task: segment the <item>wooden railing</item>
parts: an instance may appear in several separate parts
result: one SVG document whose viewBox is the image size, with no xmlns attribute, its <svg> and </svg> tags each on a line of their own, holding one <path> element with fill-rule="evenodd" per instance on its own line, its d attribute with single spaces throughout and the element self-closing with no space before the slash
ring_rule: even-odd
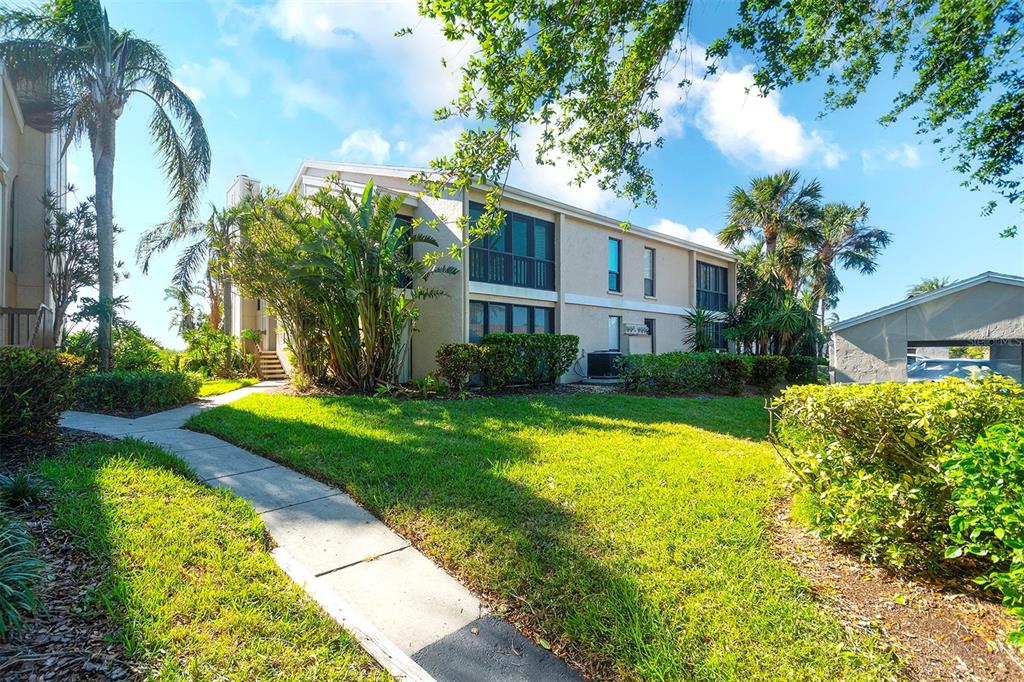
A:
<svg viewBox="0 0 1024 682">
<path fill-rule="evenodd" d="M 49 337 L 47 326 L 48 321 L 52 319 L 52 313 L 45 304 L 35 308 L 0 307 L 0 345 L 46 347 L 52 345 L 52 341 Z"/>
</svg>

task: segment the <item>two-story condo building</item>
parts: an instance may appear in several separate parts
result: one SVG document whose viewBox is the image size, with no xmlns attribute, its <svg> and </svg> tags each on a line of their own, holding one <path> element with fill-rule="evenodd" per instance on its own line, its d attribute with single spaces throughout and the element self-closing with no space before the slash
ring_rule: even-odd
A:
<svg viewBox="0 0 1024 682">
<path fill-rule="evenodd" d="M 504 188 L 502 206 L 507 218 L 501 232 L 472 242 L 459 261 L 449 261 L 459 269 L 459 275 L 438 277 L 429 283 L 446 291 L 443 297 L 422 301 L 420 316 L 410 340 L 405 375 L 416 379 L 436 369 L 435 352 L 442 343 L 479 341 L 484 334 L 498 332 L 575 334 L 580 337 L 581 357 L 564 380 L 575 381 L 595 372 L 586 365 L 589 352 L 614 351 L 624 354 L 685 350 L 684 315 L 696 306 L 723 312 L 736 299 L 735 258 L 727 252 L 636 226 L 623 230 L 620 221 L 512 187 Z M 405 196 L 402 217 L 436 224 L 435 236 L 442 252 L 466 242 L 456 219 L 465 214 L 471 219 L 483 211 L 483 187 L 438 198 L 423 196 L 407 180 L 416 169 L 310 161 L 303 163 L 290 189 L 306 196 L 322 188 L 332 174 L 359 190 L 371 179 L 379 189 Z M 277 351 L 285 363 L 284 340 L 261 302 L 238 297 L 234 300 L 232 329 L 255 328 L 264 336 L 263 348 Z M 258 182 L 241 175 L 228 191 L 229 206 L 258 187 Z M 435 248 L 417 243 L 415 249 Z M 718 343 L 725 345 L 719 330 Z"/>
<path fill-rule="evenodd" d="M 23 345 L 52 346 L 52 318 L 47 259 L 45 249 L 45 212 L 42 198 L 46 192 L 60 192 L 66 183 L 66 163 L 61 154 L 62 142 L 59 135 L 35 129 L 32 125 L 34 110 L 24 110 L 8 73 L 3 70 L 0 88 L 0 266 L 0 345 Z"/>
</svg>

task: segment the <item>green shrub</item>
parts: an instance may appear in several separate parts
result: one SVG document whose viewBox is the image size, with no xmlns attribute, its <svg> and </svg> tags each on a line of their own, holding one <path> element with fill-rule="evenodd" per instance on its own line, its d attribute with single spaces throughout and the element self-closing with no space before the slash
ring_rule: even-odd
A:
<svg viewBox="0 0 1024 682">
<path fill-rule="evenodd" d="M 479 373 L 484 387 L 490 389 L 499 389 L 504 388 L 514 383 L 517 377 L 516 352 L 512 345 L 498 345 L 480 346 Z"/>
<path fill-rule="evenodd" d="M 71 406 L 74 381 L 73 377 L 75 364 L 73 359 L 54 352 L 17 347 L 0 347 L 0 442 L 13 438 L 47 439 L 53 436 L 62 412 Z"/>
<path fill-rule="evenodd" d="M 718 359 L 719 378 L 722 386 L 729 394 L 738 395 L 742 393 L 744 387 L 751 377 L 752 369 L 752 364 L 747 357 L 735 354 L 722 354 Z"/>
<path fill-rule="evenodd" d="M 713 390 L 716 386 L 719 378 L 719 361 L 718 354 L 713 352 L 671 352 L 673 353 L 631 355 L 620 358 L 618 364 L 619 375 L 627 391 L 664 393 L 691 392 L 705 392 Z"/>
<path fill-rule="evenodd" d="M 788 358 L 788 363 L 785 375 L 786 381 L 791 384 L 811 384 L 818 383 L 818 360 L 815 356 L 799 355 L 793 355 Z"/>
<path fill-rule="evenodd" d="M 1024 421 L 1024 388 L 1007 377 L 994 375 L 973 381 L 950 378 L 928 383 L 885 383 L 866 385 L 806 385 L 787 388 L 771 407 L 778 421 L 774 437 L 789 452 L 788 461 L 804 485 L 818 496 L 819 507 L 814 523 L 824 536 L 855 545 L 868 557 L 896 567 L 911 565 L 934 567 L 942 558 L 950 514 L 950 486 L 940 466 L 957 441 L 972 442 L 993 424 Z"/>
<path fill-rule="evenodd" d="M 579 339 L 576 335 L 500 333 L 486 335 L 482 340 L 481 345 L 487 347 L 503 346 L 509 349 L 513 363 L 512 376 L 514 381 L 536 385 L 556 383 L 557 379 L 568 371 L 577 356 L 579 347 Z"/>
<path fill-rule="evenodd" d="M 45 565 L 37 558 L 34 542 L 23 524 L 0 510 L 0 640 L 21 631 L 24 614 L 33 611 L 39 604 L 36 590 L 40 582 Z"/>
<path fill-rule="evenodd" d="M 162 355 L 163 349 L 156 341 L 144 335 L 135 323 L 118 320 L 112 331 L 114 369 L 130 371 L 149 370 L 159 369 L 163 361 Z M 96 371 L 99 366 L 98 342 L 95 330 L 81 330 L 68 336 L 64 343 L 63 351 L 83 358 L 85 369 L 89 371 Z"/>
<path fill-rule="evenodd" d="M 438 349 L 435 356 L 438 367 L 438 374 L 452 393 L 457 393 L 463 390 L 472 375 L 480 371 L 481 347 L 475 344 L 463 343 L 456 344 L 442 344 Z"/>
<path fill-rule="evenodd" d="M 241 340 L 212 327 L 205 322 L 194 330 L 184 333 L 184 338 L 188 345 L 181 358 L 177 360 L 177 366 L 186 371 L 193 372 L 209 377 L 230 377 L 255 373 L 255 355 L 244 351 Z M 259 338 L 258 333 L 251 330 L 243 330 L 242 337 L 250 340 Z"/>
<path fill-rule="evenodd" d="M 977 580 L 982 584 L 1000 591 L 1004 596 L 1004 603 L 1014 615 L 1024 617 L 1024 422 L 998 424 L 991 427 L 973 443 L 961 442 L 957 450 L 944 466 L 952 490 L 951 503 L 955 511 L 949 521 L 953 545 L 947 548 L 945 556 L 953 559 L 967 554 L 991 565 L 993 570 Z M 1024 626 L 1010 635 L 1010 642 L 1024 645 Z"/>
<path fill-rule="evenodd" d="M 76 392 L 76 407 L 84 410 L 137 412 L 165 409 L 187 403 L 197 398 L 202 381 L 197 377 L 187 373 L 152 371 L 113 371 L 86 375 L 79 380 Z"/>
<path fill-rule="evenodd" d="M 755 355 L 753 361 L 751 376 L 751 383 L 765 392 L 769 393 L 782 383 L 785 377 L 790 363 L 786 357 L 773 355 Z"/>
</svg>

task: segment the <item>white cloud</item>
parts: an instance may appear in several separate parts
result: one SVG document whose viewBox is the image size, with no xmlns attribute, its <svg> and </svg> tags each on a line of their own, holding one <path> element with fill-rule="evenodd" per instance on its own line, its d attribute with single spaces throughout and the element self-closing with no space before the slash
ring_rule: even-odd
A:
<svg viewBox="0 0 1024 682">
<path fill-rule="evenodd" d="M 729 157 L 755 165 L 775 169 L 802 164 L 811 159 L 817 159 L 827 167 L 834 168 L 846 156 L 842 149 L 816 130 L 807 131 L 801 122 L 794 116 L 783 113 L 781 109 L 781 97 L 775 91 L 762 98 L 754 89 L 753 68 L 748 65 L 737 71 L 724 71 L 709 80 L 693 82 L 694 94 L 699 100 L 695 117 L 695 124 L 705 137 Z"/>
<path fill-rule="evenodd" d="M 205 99 L 210 92 L 226 92 L 237 97 L 248 95 L 251 87 L 249 79 L 228 62 L 217 58 L 211 58 L 205 65 L 193 62 L 184 64 L 179 68 L 175 82 L 195 103 Z"/>
<path fill-rule="evenodd" d="M 448 42 L 436 22 L 420 17 L 415 2 L 365 2 L 321 3 L 298 0 L 279 0 L 267 10 L 267 20 L 281 37 L 313 48 L 342 50 L 368 54 L 386 70 L 394 74 L 401 87 L 410 97 L 410 106 L 423 113 L 428 113 L 451 100 L 457 92 L 460 81 L 460 67 L 473 51 L 473 46 Z M 411 28 L 413 33 L 396 37 L 395 32 L 403 28 Z M 443 59 L 447 62 L 447 68 L 441 64 Z"/>
<path fill-rule="evenodd" d="M 678 238 L 711 247 L 720 249 L 723 248 L 716 236 L 703 227 L 694 229 L 690 228 L 684 224 L 678 223 L 665 218 L 661 218 L 654 224 L 649 227 L 649 229 Z"/>
<path fill-rule="evenodd" d="M 389 142 L 382 137 L 379 131 L 372 129 L 360 129 L 351 134 L 343 141 L 336 154 L 346 161 L 376 163 L 382 163 L 388 160 L 391 146 Z"/>
<path fill-rule="evenodd" d="M 876 171 L 882 166 L 888 164 L 894 164 L 906 168 L 915 168 L 922 164 L 918 147 L 906 143 L 893 147 L 881 147 L 861 151 L 862 166 L 865 173 L 872 173 Z"/>
<path fill-rule="evenodd" d="M 396 145 L 396 150 L 405 154 L 409 163 L 415 166 L 426 167 L 432 159 L 449 154 L 453 151 L 456 142 L 464 129 L 461 125 L 456 124 L 430 132 L 419 142 L 410 142 L 406 140 L 399 141 Z"/>
<path fill-rule="evenodd" d="M 346 117 L 344 115 L 348 110 L 341 99 L 327 92 L 316 82 L 310 79 L 298 80 L 289 77 L 286 72 L 273 74 L 271 81 L 272 89 L 279 97 L 282 103 L 284 115 L 289 118 L 295 118 L 300 112 L 307 110 L 318 114 L 340 125 Z"/>
</svg>

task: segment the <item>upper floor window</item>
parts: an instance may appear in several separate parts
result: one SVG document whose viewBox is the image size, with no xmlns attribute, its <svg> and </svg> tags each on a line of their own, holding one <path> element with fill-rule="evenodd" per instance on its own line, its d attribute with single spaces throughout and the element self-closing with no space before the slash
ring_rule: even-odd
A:
<svg viewBox="0 0 1024 682">
<path fill-rule="evenodd" d="M 608 290 L 614 292 L 622 292 L 622 287 L 621 277 L 622 245 L 621 240 L 613 238 L 608 238 Z"/>
<path fill-rule="evenodd" d="M 649 247 L 645 247 L 644 252 L 644 295 L 650 297 L 655 296 L 655 266 L 656 254 L 655 249 Z"/>
<path fill-rule="evenodd" d="M 412 218 L 404 216 L 399 215 L 395 216 L 396 226 L 403 229 L 403 234 L 401 248 L 402 258 L 407 261 L 411 261 L 413 257 L 412 243 L 409 239 L 413 232 Z M 398 282 L 398 286 L 404 289 L 408 288 L 413 284 L 409 273 L 404 272 L 399 275 Z"/>
<path fill-rule="evenodd" d="M 554 224 L 540 219 L 506 211 L 504 223 L 497 232 L 483 236 L 470 246 L 470 280 L 511 286 L 550 290 L 555 290 Z M 470 220 L 475 221 L 485 211 L 482 204 L 471 202 L 469 209 Z"/>
<path fill-rule="evenodd" d="M 728 308 L 728 268 L 697 261 L 696 306 L 707 310 L 725 312 Z"/>
</svg>

